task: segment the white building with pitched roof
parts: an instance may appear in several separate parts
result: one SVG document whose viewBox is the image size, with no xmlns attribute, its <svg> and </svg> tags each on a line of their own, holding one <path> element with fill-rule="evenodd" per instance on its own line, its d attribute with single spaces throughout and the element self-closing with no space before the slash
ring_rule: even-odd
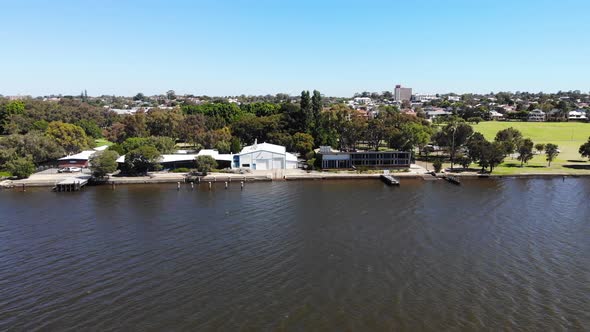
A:
<svg viewBox="0 0 590 332">
<path fill-rule="evenodd" d="M 255 142 L 255 144 L 244 147 L 239 154 L 233 156 L 232 168 L 248 168 L 254 170 L 290 169 L 296 169 L 298 164 L 296 155 L 286 152 L 286 148 L 283 146 L 267 143 L 263 143 L 259 144 Z"/>
</svg>

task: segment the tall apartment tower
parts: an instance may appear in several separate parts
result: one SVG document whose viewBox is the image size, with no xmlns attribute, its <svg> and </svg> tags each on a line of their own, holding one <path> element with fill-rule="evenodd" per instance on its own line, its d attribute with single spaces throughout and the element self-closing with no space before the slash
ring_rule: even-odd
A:
<svg viewBox="0 0 590 332">
<path fill-rule="evenodd" d="M 410 101 L 412 96 L 412 89 L 410 88 L 404 88 L 400 85 L 396 85 L 394 92 L 394 97 L 395 101 L 401 101 L 399 102 L 406 100 L 406 101 Z"/>
</svg>

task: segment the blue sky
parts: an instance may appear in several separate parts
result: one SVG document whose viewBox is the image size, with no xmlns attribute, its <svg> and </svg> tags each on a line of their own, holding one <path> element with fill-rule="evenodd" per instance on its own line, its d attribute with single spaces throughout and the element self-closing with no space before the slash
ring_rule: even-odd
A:
<svg viewBox="0 0 590 332">
<path fill-rule="evenodd" d="M 355 92 L 392 90 L 394 84 L 402 84 L 422 93 L 524 91 L 590 90 L 590 0 L 533 1 L 441 0 L 369 1 L 259 1 L 253 0 L 219 1 L 59 1 L 0 0 L 0 94 L 77 94 L 85 88 L 90 95 L 110 94 L 132 95 L 138 92 L 153 94 L 172 89 L 179 93 L 215 95 L 298 93 L 304 89 L 317 89 L 326 95 L 349 96 Z"/>
</svg>

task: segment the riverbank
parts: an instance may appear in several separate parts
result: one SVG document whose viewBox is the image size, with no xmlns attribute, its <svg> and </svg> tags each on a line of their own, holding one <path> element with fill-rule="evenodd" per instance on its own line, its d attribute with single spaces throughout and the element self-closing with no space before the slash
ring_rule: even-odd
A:
<svg viewBox="0 0 590 332">
<path fill-rule="evenodd" d="M 361 180 L 372 179 L 379 180 L 381 173 L 347 173 L 325 172 L 304 172 L 299 174 L 293 174 L 285 175 L 280 178 L 275 178 L 266 175 L 248 174 L 238 174 L 216 173 L 202 177 L 192 179 L 188 178 L 186 173 L 170 173 L 139 177 L 113 177 L 100 181 L 92 181 L 91 183 L 95 185 L 119 185 L 142 184 L 156 184 L 196 182 L 232 182 L 236 183 L 243 182 L 280 181 L 301 181 L 342 180 Z M 448 175 L 451 175 L 463 179 L 490 179 L 513 178 L 531 179 L 536 178 L 562 178 L 569 177 L 573 178 L 584 177 L 590 177 L 590 172 L 582 174 L 578 173 L 540 173 L 512 174 L 508 175 L 504 174 L 451 173 L 439 173 L 434 176 L 429 173 L 418 173 L 408 172 L 406 173 L 392 173 L 394 177 L 402 179 L 415 179 L 432 180 L 441 179 Z M 61 181 L 67 178 L 62 177 L 58 178 L 36 177 L 19 180 L 8 180 L 0 181 L 0 188 L 43 187 L 54 187 L 56 183 Z"/>
</svg>

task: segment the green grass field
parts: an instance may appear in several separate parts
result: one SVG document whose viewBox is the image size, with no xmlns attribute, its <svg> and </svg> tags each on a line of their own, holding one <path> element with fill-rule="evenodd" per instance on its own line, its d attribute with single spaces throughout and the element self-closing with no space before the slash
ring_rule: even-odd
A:
<svg viewBox="0 0 590 332">
<path fill-rule="evenodd" d="M 525 167 L 521 168 L 518 160 L 508 157 L 503 164 L 494 170 L 494 174 L 551 173 L 569 173 L 573 174 L 590 173 L 590 164 L 586 159 L 582 159 L 578 152 L 580 145 L 587 141 L 590 135 L 590 123 L 566 122 L 503 122 L 492 121 L 488 122 L 482 122 L 477 125 L 473 125 L 474 131 L 482 133 L 489 140 L 493 140 L 497 132 L 506 128 L 512 127 L 520 131 L 525 138 L 530 138 L 536 143 L 550 143 L 557 144 L 561 152 L 557 158 L 551 165 L 551 167 L 547 167 L 547 162 L 544 154 L 536 155 Z"/>
<path fill-rule="evenodd" d="M 111 146 L 113 143 L 103 138 L 99 139 L 95 139 L 95 143 L 96 147 L 105 146 L 103 145 Z"/>
</svg>

